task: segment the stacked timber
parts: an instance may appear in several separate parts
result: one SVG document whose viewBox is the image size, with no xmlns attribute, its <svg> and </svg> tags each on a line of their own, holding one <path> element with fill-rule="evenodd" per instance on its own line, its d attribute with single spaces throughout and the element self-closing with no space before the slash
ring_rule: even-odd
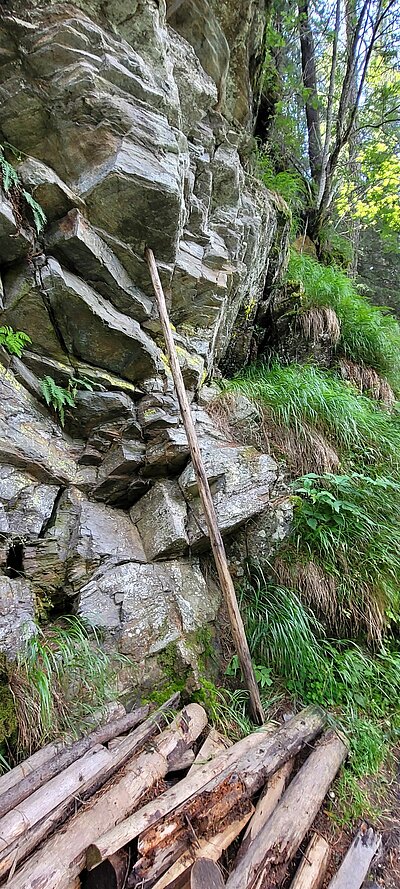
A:
<svg viewBox="0 0 400 889">
<path fill-rule="evenodd" d="M 299 849 L 303 850 L 322 802 L 348 751 L 342 739 L 331 729 L 325 731 L 325 714 L 311 706 L 279 726 L 266 726 L 234 744 L 208 726 L 205 710 L 197 704 L 188 704 L 171 720 L 171 708 L 177 705 L 176 696 L 153 715 L 142 709 L 109 722 L 72 744 L 61 746 L 49 745 L 0 780 L 0 872 L 3 884 L 12 889 L 194 889 L 270 889 L 281 885 Z M 320 889 L 325 876 L 331 850 L 325 839 L 314 832 L 290 889 Z M 363 873 L 377 842 L 370 835 L 354 845 Z M 229 854 L 229 873 L 220 866 L 224 853 Z"/>
</svg>

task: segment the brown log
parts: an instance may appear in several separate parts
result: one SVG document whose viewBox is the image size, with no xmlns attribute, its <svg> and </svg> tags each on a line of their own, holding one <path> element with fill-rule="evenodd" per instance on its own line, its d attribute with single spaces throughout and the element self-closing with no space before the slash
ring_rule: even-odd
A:
<svg viewBox="0 0 400 889">
<path fill-rule="evenodd" d="M 351 845 L 338 871 L 329 884 L 328 889 L 360 889 L 367 875 L 372 860 L 380 848 L 382 841 L 381 836 L 371 828 L 364 823 L 358 832 Z"/>
<path fill-rule="evenodd" d="M 50 812 L 48 817 L 41 820 L 30 830 L 24 832 L 24 836 L 13 843 L 0 855 L 0 879 L 18 862 L 18 864 L 25 860 L 36 847 L 53 833 L 54 829 L 64 822 L 76 810 L 83 800 L 94 794 L 106 781 L 142 748 L 145 743 L 161 730 L 162 722 L 166 720 L 171 708 L 175 707 L 179 701 L 179 694 L 174 694 L 138 728 L 122 739 L 121 744 L 116 754 L 114 753 L 108 769 L 86 786 L 85 793 L 80 787 L 79 796 L 74 794 L 66 799 Z"/>
<path fill-rule="evenodd" d="M 150 248 L 146 248 L 145 253 L 156 298 L 169 361 L 187 438 L 192 461 L 209 535 L 211 547 L 216 565 L 222 591 L 227 607 L 233 638 L 244 678 L 249 692 L 252 715 L 256 723 L 262 724 L 264 720 L 264 713 L 243 623 L 238 604 L 234 585 L 230 574 L 223 541 L 220 530 L 207 476 L 199 447 L 198 440 L 172 334 L 165 298 L 154 255 Z"/>
<path fill-rule="evenodd" d="M 188 777 L 196 771 L 200 765 L 205 765 L 210 761 L 221 751 L 231 747 L 233 742 L 225 736 L 218 732 L 215 728 L 211 728 L 207 737 L 201 747 L 188 773 Z"/>
<path fill-rule="evenodd" d="M 320 889 L 325 876 L 330 854 L 330 847 L 326 840 L 318 834 L 314 834 L 304 854 L 303 859 L 296 872 L 294 879 L 290 885 L 290 889 Z"/>
<path fill-rule="evenodd" d="M 99 727 L 88 735 L 80 739 L 71 745 L 63 748 L 58 754 L 21 780 L 0 797 L 0 818 L 18 805 L 39 788 L 68 767 L 91 749 L 97 745 L 103 745 L 116 736 L 128 732 L 145 719 L 148 715 L 150 707 L 146 706 L 136 710 L 116 720 Z"/>
<path fill-rule="evenodd" d="M 212 861 L 205 858 L 200 858 L 193 866 L 191 876 L 190 885 L 191 889 L 224 889 L 225 885 L 220 871 L 217 865 Z"/>
<path fill-rule="evenodd" d="M 285 789 L 294 766 L 294 759 L 287 762 L 271 776 L 258 802 L 253 816 L 250 821 L 238 853 L 235 864 L 235 868 L 246 853 L 248 848 L 268 820 L 275 809 Z"/>
<path fill-rule="evenodd" d="M 11 889 L 68 889 L 69 884 L 85 867 L 85 850 L 88 843 L 95 843 L 97 837 L 111 828 L 135 808 L 140 800 L 168 771 L 168 758 L 176 748 L 181 748 L 184 743 L 189 747 L 204 729 L 207 719 L 205 712 L 198 704 L 191 704 L 181 711 L 168 729 L 155 740 L 149 752 L 144 752 L 127 765 L 123 773 L 71 819 L 64 831 L 56 833 L 29 859 L 12 880 Z"/>
<path fill-rule="evenodd" d="M 329 787 L 348 752 L 346 745 L 332 730 L 325 734 L 289 786 L 274 812 L 249 847 L 247 852 L 227 881 L 227 889 L 254 889 L 262 877 L 262 889 L 271 889 L 279 885 L 285 874 L 287 867 L 311 826 Z"/>
<path fill-rule="evenodd" d="M 86 874 L 82 882 L 82 889 L 125 889 L 130 856 L 128 851 L 122 850 L 113 855 L 108 859 L 96 870 Z"/>
<path fill-rule="evenodd" d="M 197 821 L 202 815 L 202 807 L 207 802 L 207 812 L 215 804 L 218 812 L 227 792 L 238 803 L 243 799 L 251 797 L 281 765 L 291 758 L 307 743 L 313 740 L 324 725 L 324 714 L 317 708 L 309 707 L 283 725 L 276 733 L 257 733 L 232 747 L 170 789 L 155 803 L 150 803 L 105 835 L 100 837 L 94 845 L 88 849 L 87 864 L 89 870 L 140 834 L 147 830 L 146 838 L 141 837 L 142 853 L 147 856 L 149 850 L 179 834 L 184 838 L 188 831 L 187 818 Z M 162 821 L 167 814 L 171 816 Z"/>
<path fill-rule="evenodd" d="M 194 862 L 199 858 L 207 858 L 217 862 L 222 854 L 234 841 L 246 825 L 254 812 L 254 807 L 251 807 L 249 811 L 243 816 L 235 820 L 223 830 L 209 839 L 200 839 L 197 845 L 195 842 L 168 870 L 155 884 L 154 882 L 152 889 L 172 889 L 179 885 L 184 886 L 190 878 L 190 872 Z"/>
</svg>

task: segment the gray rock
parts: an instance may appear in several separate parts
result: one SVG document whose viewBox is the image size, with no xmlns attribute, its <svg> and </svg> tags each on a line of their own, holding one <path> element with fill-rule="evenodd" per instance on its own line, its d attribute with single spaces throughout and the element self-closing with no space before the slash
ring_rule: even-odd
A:
<svg viewBox="0 0 400 889">
<path fill-rule="evenodd" d="M 200 443 L 206 472 L 211 488 L 220 530 L 224 534 L 230 533 L 264 510 L 271 490 L 277 478 L 277 465 L 269 455 L 262 454 L 252 447 L 237 447 L 233 445 L 223 445 L 216 441 L 207 440 Z M 203 548 L 207 543 L 208 535 L 198 494 L 197 482 L 191 462 L 179 478 L 179 485 L 189 504 L 188 533 L 191 546 Z"/>
<path fill-rule="evenodd" d="M 138 474 L 144 462 L 145 447 L 140 441 L 123 441 L 111 448 L 99 468 L 97 478 L 97 483 L 93 490 L 93 496 L 97 499 L 126 508 L 130 507 L 147 489 L 148 485 Z"/>
<path fill-rule="evenodd" d="M 76 461 L 79 457 L 81 446 L 75 445 L 51 420 L 47 412 L 17 381 L 12 372 L 0 366 L 0 462 L 17 466 L 25 470 L 27 466 L 34 476 L 48 484 L 73 482 L 76 472 Z"/>
<path fill-rule="evenodd" d="M 74 209 L 56 224 L 47 236 L 46 241 L 51 251 L 65 260 L 94 288 L 113 303 L 118 310 L 139 321 L 143 321 L 151 315 L 152 302 L 133 284 L 123 266 L 108 246 L 100 237 L 78 210 Z"/>
<path fill-rule="evenodd" d="M 220 603 L 215 591 L 210 592 L 196 562 L 172 561 L 162 564 L 153 563 L 149 565 L 130 563 L 118 566 L 95 577 L 81 590 L 78 613 L 95 625 L 112 631 L 118 639 L 120 650 L 140 661 L 215 618 Z"/>
<path fill-rule="evenodd" d="M 72 420 L 79 429 L 82 435 L 89 436 L 95 428 L 105 423 L 113 425 L 123 421 L 130 423 L 130 436 L 140 438 L 140 428 L 137 423 L 135 406 L 131 398 L 123 392 L 79 390 L 76 397 Z"/>
<path fill-rule="evenodd" d="M 167 428 L 158 432 L 157 436 L 153 438 L 146 444 L 145 461 L 145 465 L 143 468 L 143 476 L 150 477 L 164 476 L 170 473 L 174 474 L 182 470 L 189 456 L 189 450 L 186 433 L 182 425 L 175 428 Z"/>
<path fill-rule="evenodd" d="M 0 575 L 0 650 L 8 659 L 12 660 L 23 646 L 26 640 L 37 633 L 37 628 L 34 620 L 35 612 L 35 606 L 34 597 L 28 583 L 25 579 L 11 579 Z"/>
<path fill-rule="evenodd" d="M 18 173 L 24 185 L 43 209 L 49 221 L 60 218 L 73 208 L 84 209 L 84 203 L 52 169 L 35 158 L 27 156 L 18 167 Z"/>
<path fill-rule="evenodd" d="M 23 537 L 40 534 L 51 515 L 53 507 L 59 488 L 53 485 L 38 484 L 36 480 L 27 473 L 3 463 L 0 467 L 0 532 Z"/>
<path fill-rule="evenodd" d="M 48 311 L 49 307 L 46 301 L 46 295 L 40 287 L 40 280 L 30 264 L 26 263 L 8 270 L 4 276 L 4 289 L 5 309 L 2 318 L 2 323 L 9 325 L 18 330 L 22 330 L 30 336 L 32 342 L 31 349 L 45 355 L 47 359 L 63 362 L 67 362 L 68 360 L 59 337 L 54 327 Z"/>
<path fill-rule="evenodd" d="M 7 265 L 20 258 L 26 256 L 28 252 L 32 249 L 33 239 L 33 233 L 28 231 L 17 224 L 11 202 L 4 197 L 4 193 L 0 189 L 0 261 L 2 265 Z"/>
<path fill-rule="evenodd" d="M 132 381 L 161 369 L 159 351 L 151 339 L 141 329 L 136 321 L 121 314 L 99 294 L 74 275 L 62 269 L 56 260 L 50 258 L 42 273 L 43 282 L 48 298 L 67 351 L 79 358 L 121 375 Z"/>
<path fill-rule="evenodd" d="M 172 60 L 174 78 L 177 83 L 182 117 L 181 126 L 185 133 L 190 133 L 194 126 L 196 126 L 209 109 L 216 105 L 218 97 L 217 87 L 213 80 L 206 73 L 190 44 L 175 31 L 170 28 L 169 35 L 168 50 Z"/>
<path fill-rule="evenodd" d="M 176 482 L 170 481 L 159 481 L 130 509 L 130 515 L 140 534 L 147 556 L 149 560 L 167 558 L 184 552 L 188 546 L 188 539 L 186 529 L 187 510 L 185 501 Z"/>
</svg>

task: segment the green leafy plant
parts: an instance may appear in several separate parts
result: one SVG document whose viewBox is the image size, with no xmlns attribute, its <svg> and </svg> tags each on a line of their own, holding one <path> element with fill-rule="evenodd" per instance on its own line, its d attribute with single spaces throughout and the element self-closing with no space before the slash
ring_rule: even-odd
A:
<svg viewBox="0 0 400 889">
<path fill-rule="evenodd" d="M 0 343 L 11 355 L 15 355 L 20 358 L 25 347 L 32 342 L 28 334 L 22 331 L 14 331 L 12 327 L 8 326 L 0 327 Z"/>
<path fill-rule="evenodd" d="M 19 175 L 12 165 L 5 157 L 5 147 L 0 144 L 0 174 L 3 191 L 7 194 L 11 193 L 12 196 L 27 204 L 32 214 L 34 225 L 38 234 L 42 231 L 47 221 L 47 219 L 43 209 L 40 205 L 27 190 L 23 188 Z M 13 152 L 19 158 L 19 154 L 14 148 L 8 144 L 7 148 Z M 15 194 L 12 193 L 14 189 Z"/>
<path fill-rule="evenodd" d="M 257 682 L 262 689 L 272 686 L 273 682 L 270 669 L 264 665 L 259 665 L 253 664 L 254 674 Z M 225 675 L 229 677 L 236 677 L 241 671 L 238 656 L 234 655 L 225 670 Z"/>
<path fill-rule="evenodd" d="M 357 291 L 354 284 L 344 272 L 334 266 L 324 266 L 311 256 L 291 251 L 287 275 L 290 280 L 301 283 L 304 293 L 301 306 L 329 306 L 335 311 L 340 323 L 340 337 L 336 348 L 338 352 L 358 363 L 372 367 L 386 378 L 395 391 L 400 391 L 400 326 L 389 310 L 372 305 L 367 298 Z"/>
<path fill-rule="evenodd" d="M 117 655 L 111 659 L 102 648 L 97 633 L 83 624 L 78 618 L 66 616 L 50 627 L 38 630 L 36 635 L 27 640 L 15 663 L 9 666 L 9 682 L 15 705 L 20 749 L 30 751 L 68 731 L 76 731 L 84 718 L 116 697 L 116 660 L 128 664 L 128 659 Z"/>
<path fill-rule="evenodd" d="M 74 408 L 76 405 L 76 397 L 79 389 L 84 389 L 92 392 L 96 388 L 101 389 L 105 388 L 100 384 L 92 381 L 85 377 L 70 377 L 66 388 L 58 385 L 51 376 L 45 376 L 41 382 L 41 391 L 47 405 L 52 407 L 59 418 L 62 426 L 65 424 L 65 409 L 68 407 Z"/>
</svg>

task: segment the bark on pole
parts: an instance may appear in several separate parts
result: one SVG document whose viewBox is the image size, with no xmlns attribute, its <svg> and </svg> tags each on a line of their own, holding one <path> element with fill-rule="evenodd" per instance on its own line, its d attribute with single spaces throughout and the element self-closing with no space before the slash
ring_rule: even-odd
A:
<svg viewBox="0 0 400 889">
<path fill-rule="evenodd" d="M 312 824 L 327 792 L 348 751 L 343 741 L 334 732 L 329 731 L 323 737 L 287 789 L 276 809 L 248 849 L 246 854 L 227 881 L 227 889 L 254 889 L 260 882 L 264 889 L 274 889 L 282 881 L 287 867 Z"/>
<path fill-rule="evenodd" d="M 146 248 L 145 253 L 156 298 L 169 361 L 189 446 L 193 466 L 196 477 L 212 549 L 223 594 L 227 607 L 234 642 L 245 681 L 249 692 L 252 716 L 258 725 L 264 722 L 264 713 L 256 680 L 244 627 L 232 579 L 229 570 L 223 541 L 219 528 L 213 500 L 200 451 L 196 432 L 171 330 L 165 298 L 154 255 L 150 248 Z"/>
</svg>

